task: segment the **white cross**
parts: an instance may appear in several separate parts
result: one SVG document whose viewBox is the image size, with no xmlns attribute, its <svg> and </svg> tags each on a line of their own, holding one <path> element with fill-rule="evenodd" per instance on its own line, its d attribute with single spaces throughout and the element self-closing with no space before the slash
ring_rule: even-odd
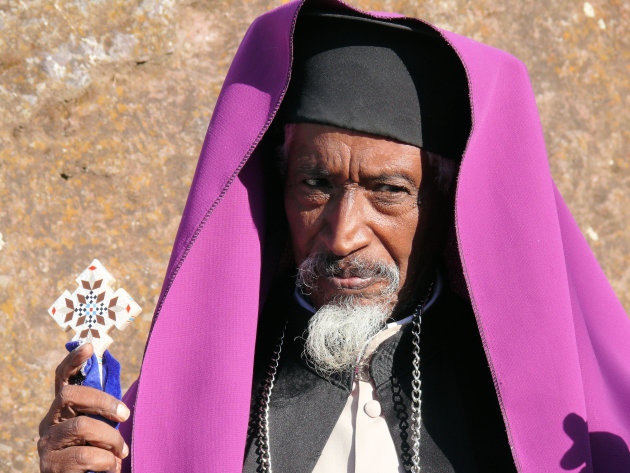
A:
<svg viewBox="0 0 630 473">
<path fill-rule="evenodd" d="M 113 341 L 109 333 L 115 327 L 121 331 L 141 312 L 141 308 L 129 295 L 124 289 L 120 288 L 114 292 L 111 285 L 115 280 L 112 276 L 98 260 L 94 259 L 91 264 L 76 278 L 78 288 L 71 294 L 66 290 L 48 310 L 53 319 L 63 328 L 67 331 L 74 330 L 75 334 L 72 340 L 79 340 L 92 343 L 101 369 L 100 363 L 104 352 Z"/>
</svg>

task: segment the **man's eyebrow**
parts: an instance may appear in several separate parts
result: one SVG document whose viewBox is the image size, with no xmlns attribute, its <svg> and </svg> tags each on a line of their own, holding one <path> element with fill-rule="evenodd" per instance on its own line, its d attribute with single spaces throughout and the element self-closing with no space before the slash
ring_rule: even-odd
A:
<svg viewBox="0 0 630 473">
<path fill-rule="evenodd" d="M 303 174 L 323 176 L 330 176 L 330 171 L 324 167 L 317 163 L 311 162 L 304 162 L 297 165 L 297 172 Z"/>
</svg>

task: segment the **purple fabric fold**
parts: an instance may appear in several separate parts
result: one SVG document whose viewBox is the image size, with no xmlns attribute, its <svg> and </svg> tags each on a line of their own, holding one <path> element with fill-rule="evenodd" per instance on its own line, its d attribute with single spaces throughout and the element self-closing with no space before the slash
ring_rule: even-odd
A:
<svg viewBox="0 0 630 473">
<path fill-rule="evenodd" d="M 509 54 L 442 30 L 443 37 L 457 52 L 467 72 L 472 105 L 472 131 L 460 169 L 456 201 L 456 224 L 459 256 L 498 395 L 515 461 L 520 472 L 630 472 L 630 322 L 552 182 L 534 96 L 525 66 Z M 291 2 L 258 18 L 248 31 L 233 62 L 213 114 L 171 258 L 139 378 L 124 398 L 135 413 L 120 429 L 131 442 L 132 459 L 124 464 L 135 473 L 172 471 L 240 473 L 248 420 L 256 325 L 270 271 L 263 263 L 265 224 L 261 157 L 254 151 L 280 103 L 290 75 L 291 33 L 300 3 Z M 349 8 L 342 3 L 325 2 L 332 8 Z"/>
</svg>

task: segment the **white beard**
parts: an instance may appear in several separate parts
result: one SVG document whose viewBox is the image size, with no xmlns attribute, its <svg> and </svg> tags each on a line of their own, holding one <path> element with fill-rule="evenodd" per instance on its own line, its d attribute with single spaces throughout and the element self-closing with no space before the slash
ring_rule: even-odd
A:
<svg viewBox="0 0 630 473">
<path fill-rule="evenodd" d="M 356 304 L 355 298 L 350 296 L 321 307 L 309 320 L 306 341 L 304 351 L 308 362 L 317 371 L 323 374 L 329 374 L 343 371 L 354 366 L 357 359 L 365 345 L 384 325 L 385 321 L 391 314 L 391 307 L 379 304 L 365 305 Z"/>
<path fill-rule="evenodd" d="M 387 283 L 377 294 L 372 294 L 369 298 L 359 295 L 336 296 L 328 303 L 320 307 L 309 320 L 304 351 L 306 360 L 314 369 L 323 374 L 329 374 L 343 371 L 353 366 L 365 345 L 384 325 L 385 321 L 392 313 L 392 298 L 398 290 L 400 278 L 400 272 L 396 265 L 378 261 L 370 261 L 354 257 L 341 259 L 329 254 L 315 253 L 306 258 L 299 266 L 296 284 L 306 294 L 316 291 L 319 278 L 323 276 L 334 276 L 340 274 L 343 266 L 345 272 L 357 277 L 373 278 Z"/>
</svg>

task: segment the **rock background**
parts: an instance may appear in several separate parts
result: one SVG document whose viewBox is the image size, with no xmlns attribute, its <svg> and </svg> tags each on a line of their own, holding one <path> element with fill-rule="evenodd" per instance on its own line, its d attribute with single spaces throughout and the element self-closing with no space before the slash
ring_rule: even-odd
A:
<svg viewBox="0 0 630 473">
<path fill-rule="evenodd" d="M 53 369 L 64 356 L 63 345 L 67 337 L 47 316 L 46 309 L 66 288 L 73 291 L 77 274 L 97 255 L 144 309 L 144 315 L 118 337 L 112 352 L 123 361 L 123 389 L 137 376 L 145 340 L 200 147 L 222 80 L 246 27 L 254 17 L 278 4 L 269 0 L 0 0 L 0 348 L 0 473 L 39 471 L 35 445 L 38 425 L 52 397 Z M 552 171 L 558 185 L 626 309 L 630 309 L 630 135 L 630 4 L 626 0 L 594 1 L 557 0 L 553 2 L 511 0 L 359 1 L 354 4 L 362 8 L 395 11 L 424 18 L 435 24 L 505 50 L 522 59 L 529 67 L 545 131 Z"/>
</svg>

